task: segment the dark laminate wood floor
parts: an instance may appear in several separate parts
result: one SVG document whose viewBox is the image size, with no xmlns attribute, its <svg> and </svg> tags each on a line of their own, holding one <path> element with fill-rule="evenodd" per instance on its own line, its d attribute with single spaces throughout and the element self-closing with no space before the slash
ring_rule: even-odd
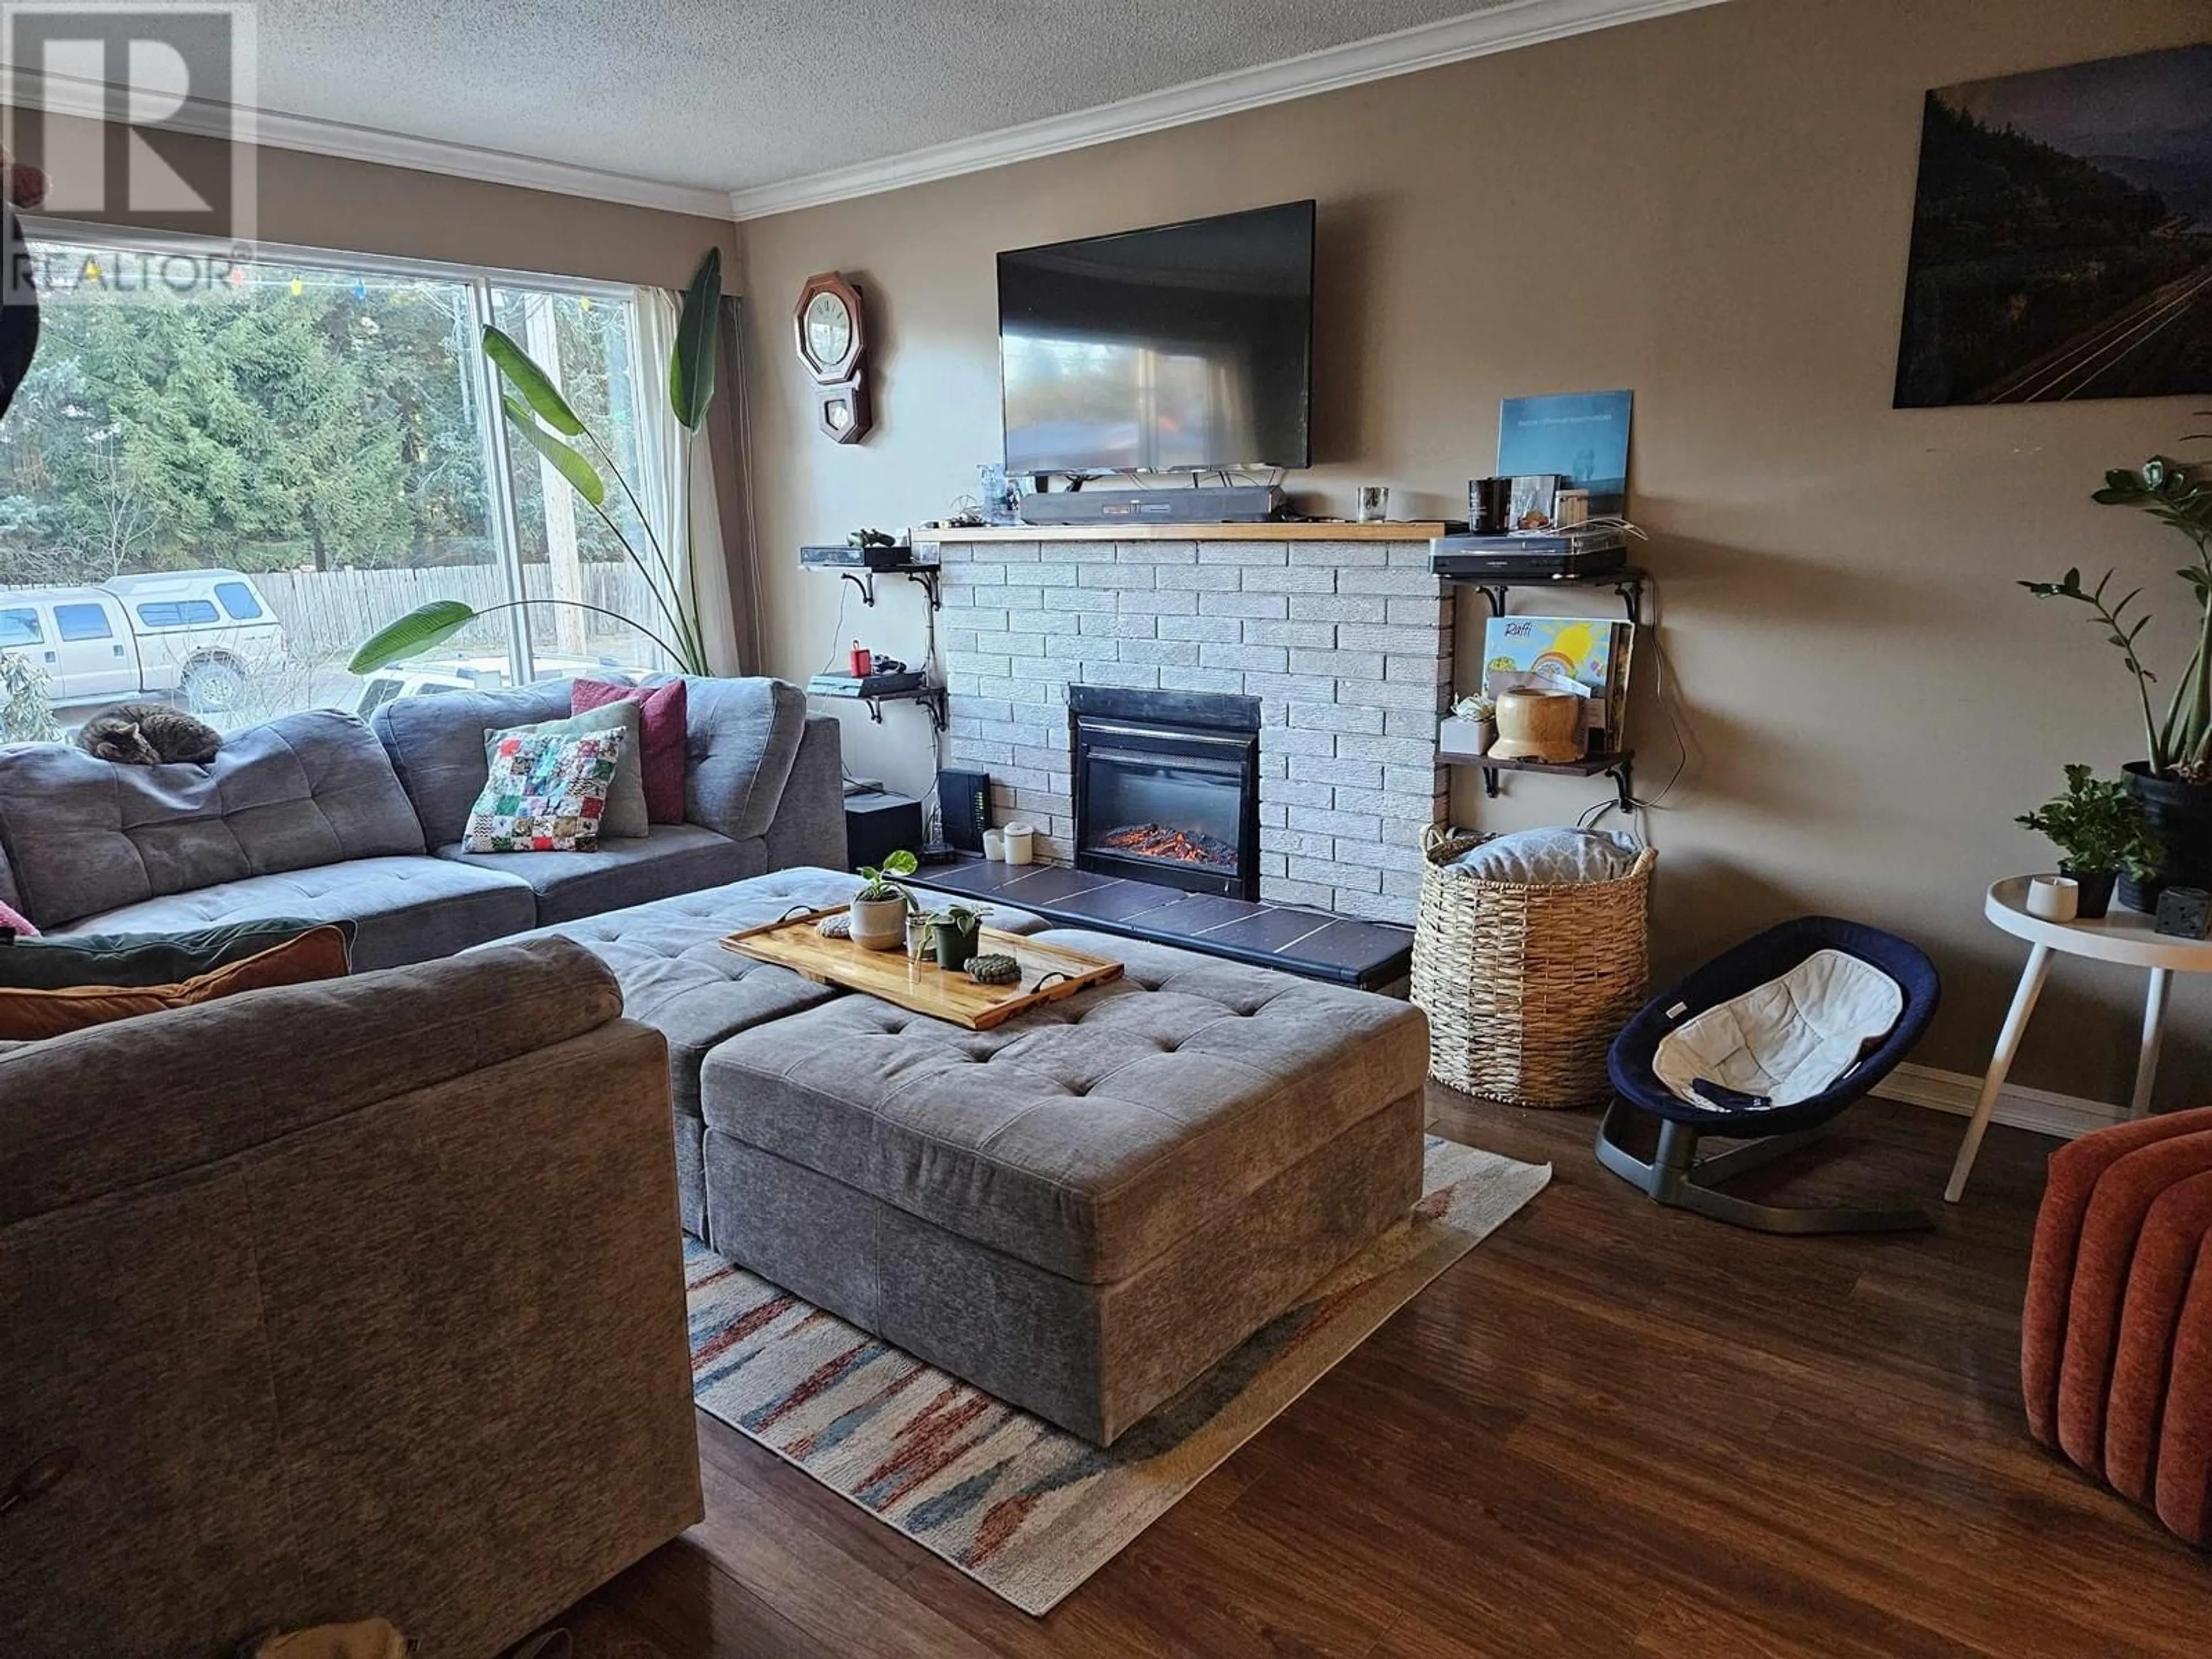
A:
<svg viewBox="0 0 2212 1659">
<path fill-rule="evenodd" d="M 1512 1112 L 1431 1089 L 1434 1127 L 1447 1136 L 1557 1167 L 1553 1185 L 1531 1207 L 1433 1285 L 1046 1620 L 1026 1617 L 713 1419 L 700 1418 L 709 1518 L 573 1611 L 580 1659 L 753 1659 L 753 1656 L 1324 1655 L 1398 1659 L 1553 1655 L 2108 1656 L 2212 1654 L 2212 1565 L 2043 1453 L 2021 1428 L 2016 1372 L 2019 1301 L 2046 1140 L 1993 1130 L 1967 1200 L 1932 1237 L 1794 1241 L 1763 1238 L 1650 1206 L 1594 1165 L 1591 1116 Z M 1847 1120 L 1830 1157 L 1777 1171 L 1767 1188 L 1810 1196 L 1938 1195 L 1961 1121 L 1875 1102 Z"/>
</svg>

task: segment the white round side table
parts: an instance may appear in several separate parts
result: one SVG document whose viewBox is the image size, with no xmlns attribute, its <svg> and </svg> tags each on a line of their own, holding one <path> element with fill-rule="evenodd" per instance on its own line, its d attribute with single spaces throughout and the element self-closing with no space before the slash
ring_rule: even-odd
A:
<svg viewBox="0 0 2212 1659">
<path fill-rule="evenodd" d="M 2033 916 L 2024 908 L 2028 877 L 2002 879 L 1988 890 L 1985 919 L 2005 932 L 2028 941 L 2032 949 L 2001 1032 L 1946 1191 L 1946 1201 L 1956 1203 L 1963 1193 L 1993 1109 L 2045 983 L 2054 951 L 2144 969 L 2148 975 L 2140 1053 L 2130 1114 L 2138 1119 L 2148 1111 L 2154 1083 L 2167 991 L 2173 974 L 2212 972 L 2212 942 L 2158 934 L 2150 916 L 2115 906 L 2103 920 L 2056 922 Z"/>
</svg>

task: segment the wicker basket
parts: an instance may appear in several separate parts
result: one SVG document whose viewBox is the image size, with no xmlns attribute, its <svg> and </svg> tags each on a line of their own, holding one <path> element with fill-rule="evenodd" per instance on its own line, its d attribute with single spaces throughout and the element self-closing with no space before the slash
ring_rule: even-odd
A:
<svg viewBox="0 0 2212 1659">
<path fill-rule="evenodd" d="M 1450 836 L 1434 828 L 1424 838 L 1426 860 L 1412 965 L 1411 997 L 1431 1020 L 1431 1075 L 1442 1083 L 1475 1095 L 1528 1107 L 1567 1108 L 1601 1102 L 1609 1092 L 1606 1060 L 1611 1041 L 1648 996 L 1647 901 L 1656 853 L 1646 848 L 1626 876 L 1608 882 L 1567 885 L 1527 885 L 1450 874 L 1441 866 L 1486 839 L 1485 835 Z"/>
</svg>

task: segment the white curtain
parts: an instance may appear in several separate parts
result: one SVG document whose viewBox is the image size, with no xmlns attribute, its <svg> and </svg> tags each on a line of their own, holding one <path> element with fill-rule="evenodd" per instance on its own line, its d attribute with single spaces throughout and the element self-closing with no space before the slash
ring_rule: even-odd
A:
<svg viewBox="0 0 2212 1659">
<path fill-rule="evenodd" d="M 647 476 L 641 493 L 654 534 L 676 565 L 679 589 L 686 601 L 696 605 L 709 665 L 715 674 L 732 675 L 744 672 L 713 471 L 704 430 L 695 438 L 676 419 L 669 402 L 669 370 L 680 312 L 682 295 L 661 289 L 640 289 L 636 310 L 642 408 L 654 423 Z M 720 386 L 716 397 L 735 396 L 735 388 Z"/>
</svg>

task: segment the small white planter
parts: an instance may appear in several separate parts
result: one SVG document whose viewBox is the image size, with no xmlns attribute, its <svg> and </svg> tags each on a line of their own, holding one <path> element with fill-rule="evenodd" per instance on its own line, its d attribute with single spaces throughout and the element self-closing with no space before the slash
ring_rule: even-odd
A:
<svg viewBox="0 0 2212 1659">
<path fill-rule="evenodd" d="M 1492 722 L 1464 720 L 1455 716 L 1443 719 L 1439 725 L 1437 748 L 1443 753 L 1465 756 L 1477 756 L 1486 753 L 1496 729 Z"/>
<path fill-rule="evenodd" d="M 902 896 L 877 900 L 856 900 L 850 908 L 850 932 L 853 941 L 866 949 L 880 951 L 904 948 L 906 941 L 906 921 L 908 911 L 907 901 Z"/>
</svg>

